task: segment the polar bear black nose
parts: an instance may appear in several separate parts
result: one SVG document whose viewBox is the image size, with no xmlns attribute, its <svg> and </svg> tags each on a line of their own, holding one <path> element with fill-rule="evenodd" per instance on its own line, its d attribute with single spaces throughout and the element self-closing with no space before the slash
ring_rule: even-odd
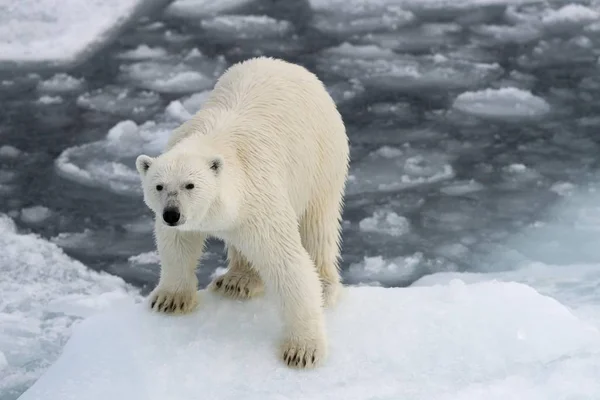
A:
<svg viewBox="0 0 600 400">
<path fill-rule="evenodd" d="M 163 215 L 163 220 L 168 224 L 172 226 L 176 224 L 180 219 L 180 214 L 178 209 L 176 208 L 168 208 L 164 210 Z"/>
</svg>

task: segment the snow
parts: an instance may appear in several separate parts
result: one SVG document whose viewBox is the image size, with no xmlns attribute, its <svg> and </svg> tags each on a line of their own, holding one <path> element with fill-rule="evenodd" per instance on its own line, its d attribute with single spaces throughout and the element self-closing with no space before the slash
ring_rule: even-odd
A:
<svg viewBox="0 0 600 400">
<path fill-rule="evenodd" d="M 34 234 L 19 234 L 12 220 L 0 213 L 0 276 L 0 328 L 0 397 L 18 395 L 33 383 L 59 355 L 72 329 L 82 318 L 115 305 L 131 304 L 139 295 L 119 278 L 103 273 L 98 273 L 90 270 L 80 263 L 66 256 L 60 248 Z"/>
<path fill-rule="evenodd" d="M 486 89 L 474 92 L 467 92 L 463 93 L 456 98 L 452 106 L 455 110 L 484 119 L 511 121 L 521 121 L 525 119 L 533 119 L 541 117 L 550 112 L 550 105 L 543 99 L 527 91 L 512 87 L 506 87 L 498 89 Z"/>
<path fill-rule="evenodd" d="M 39 67 L 68 67 L 81 62 L 90 57 L 102 47 L 112 40 L 133 21 L 143 15 L 166 5 L 168 0 L 98 0 L 91 2 L 83 2 L 79 0 L 62 0 L 59 6 L 55 0 L 23 0 L 17 1 L 3 0 L 0 4 L 0 66 L 18 64 Z"/>
<path fill-rule="evenodd" d="M 48 400 L 127 398 L 132 400 L 154 398 L 195 399 L 201 393 L 204 398 L 235 399 L 366 399 L 448 399 L 480 392 L 509 393 L 511 398 L 542 398 L 553 390 L 557 399 L 577 394 L 590 399 L 600 388 L 595 375 L 600 367 L 600 334 L 596 328 L 574 316 L 566 307 L 523 284 L 491 282 L 469 284 L 453 281 L 446 286 L 399 288 L 356 287 L 348 288 L 339 306 L 326 312 L 331 354 L 326 364 L 317 370 L 303 372 L 286 368 L 278 360 L 275 352 L 281 326 L 273 299 L 268 297 L 247 302 L 230 301 L 202 291 L 201 307 L 190 316 L 172 317 L 150 313 L 144 304 L 123 306 L 88 318 L 75 329 L 61 356 L 20 399 L 25 400 L 41 398 Z"/>
</svg>

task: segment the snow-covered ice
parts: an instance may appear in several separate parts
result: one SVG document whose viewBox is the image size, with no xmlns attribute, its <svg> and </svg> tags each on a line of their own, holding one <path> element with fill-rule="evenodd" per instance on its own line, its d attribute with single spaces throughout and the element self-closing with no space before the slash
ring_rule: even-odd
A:
<svg viewBox="0 0 600 400">
<path fill-rule="evenodd" d="M 507 87 L 498 89 L 486 89 L 474 92 L 467 92 L 463 93 L 456 98 L 452 106 L 454 109 L 464 113 L 486 119 L 510 121 L 522 121 L 528 119 L 535 119 L 543 116 L 550 112 L 550 105 L 543 99 L 527 91 L 512 87 Z"/>
<path fill-rule="evenodd" d="M 232 399 L 349 399 L 451 399 L 471 392 L 502 391 L 511 398 L 545 398 L 550 393 L 557 399 L 575 395 L 591 398 L 600 388 L 596 375 L 600 367 L 600 331 L 574 316 L 566 307 L 523 284 L 492 282 L 468 284 L 453 282 L 447 286 L 400 288 L 355 287 L 347 289 L 339 306 L 326 312 L 330 339 L 330 356 L 326 364 L 317 370 L 303 372 L 286 368 L 276 357 L 276 348 L 281 326 L 273 300 L 268 297 L 247 302 L 230 301 L 202 291 L 201 308 L 187 317 L 170 317 L 150 313 L 144 304 L 125 306 L 89 318 L 76 327 L 59 360 L 20 398 L 53 400 L 127 398 L 132 400 L 170 398 L 184 399 L 207 398 Z"/>
<path fill-rule="evenodd" d="M 17 2 L 6 0 L 0 3 L 0 66 L 24 65 L 38 67 L 67 67 L 85 60 L 92 55 L 140 16 L 158 9 L 168 4 L 168 0 L 99 0 L 91 2 L 83 2 L 79 0 L 62 0 L 59 5 L 55 0 L 21 0 Z"/>
<path fill-rule="evenodd" d="M 33 234 L 19 234 L 13 221 L 0 213 L 0 276 L 0 343 L 0 359 L 4 360 L 0 369 L 0 397 L 17 395 L 31 385 L 59 355 L 74 323 L 87 316 L 116 304 L 132 303 L 139 295 L 118 277 L 92 271 L 79 262 L 67 257 L 59 247 Z"/>
</svg>

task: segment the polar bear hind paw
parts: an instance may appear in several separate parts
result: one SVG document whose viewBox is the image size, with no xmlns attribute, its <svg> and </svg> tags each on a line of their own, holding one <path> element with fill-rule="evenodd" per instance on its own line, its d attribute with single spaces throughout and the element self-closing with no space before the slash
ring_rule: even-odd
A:
<svg viewBox="0 0 600 400">
<path fill-rule="evenodd" d="M 150 307 L 153 311 L 171 314 L 186 314 L 192 312 L 196 307 L 198 303 L 197 297 L 197 293 L 195 290 L 181 291 L 174 291 L 162 289 L 159 286 L 150 296 Z"/>
</svg>

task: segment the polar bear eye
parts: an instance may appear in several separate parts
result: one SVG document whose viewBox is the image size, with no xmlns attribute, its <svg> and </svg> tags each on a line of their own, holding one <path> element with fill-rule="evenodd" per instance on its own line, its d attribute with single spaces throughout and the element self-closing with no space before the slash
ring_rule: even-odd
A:
<svg viewBox="0 0 600 400">
<path fill-rule="evenodd" d="M 190 183 L 186 185 L 185 188 L 189 190 L 193 189 L 194 188 L 194 184 Z"/>
<path fill-rule="evenodd" d="M 156 190 L 158 191 L 162 191 L 163 189 L 163 185 L 156 185 Z"/>
</svg>

